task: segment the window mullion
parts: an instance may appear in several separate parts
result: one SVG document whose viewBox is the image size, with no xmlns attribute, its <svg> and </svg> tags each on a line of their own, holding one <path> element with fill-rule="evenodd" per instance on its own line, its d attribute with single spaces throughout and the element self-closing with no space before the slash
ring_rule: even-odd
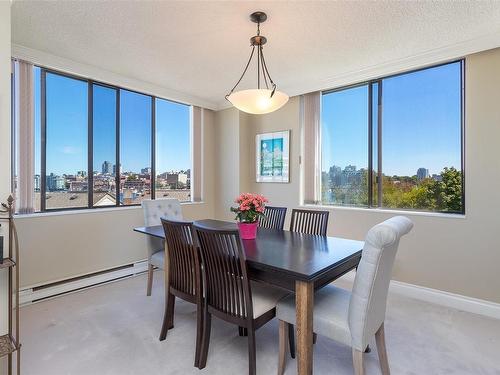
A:
<svg viewBox="0 0 500 375">
<path fill-rule="evenodd" d="M 116 206 L 120 206 L 120 190 L 121 174 L 120 151 L 120 90 L 116 88 L 116 117 L 115 115 L 116 121 L 116 137 L 115 146 L 116 150 L 115 173 L 115 186 Z"/>
<path fill-rule="evenodd" d="M 41 113 L 41 151 L 41 159 L 40 164 L 41 170 L 40 193 L 40 211 L 42 212 L 46 211 L 46 124 L 46 72 L 44 68 L 41 68 L 40 75 L 41 83 L 41 105 L 40 109 Z"/>
<path fill-rule="evenodd" d="M 382 80 L 378 81 L 378 98 L 377 103 L 378 107 L 377 114 L 378 115 L 377 122 L 377 166 L 378 170 L 377 179 L 378 180 L 377 187 L 378 190 L 377 195 L 378 201 L 377 203 L 378 207 L 382 207 L 382 203 L 383 199 L 382 195 L 383 193 L 383 184 L 382 161 L 382 111 L 383 107 L 382 102 L 382 93 L 383 89 Z"/>
<path fill-rule="evenodd" d="M 373 207 L 373 86 L 373 82 L 369 83 L 368 100 L 368 173 L 367 178 L 368 198 L 368 207 Z"/>
<path fill-rule="evenodd" d="M 156 101 L 155 97 L 151 97 L 151 156 L 151 164 L 150 183 L 151 199 L 155 199 L 156 191 L 155 181 L 156 181 L 156 149 Z"/>
<path fill-rule="evenodd" d="M 88 207 L 91 208 L 93 207 L 93 186 L 94 188 L 93 179 L 93 86 L 92 81 L 88 81 L 88 144 L 87 146 L 88 150 L 88 172 L 87 177 L 88 199 Z"/>
</svg>

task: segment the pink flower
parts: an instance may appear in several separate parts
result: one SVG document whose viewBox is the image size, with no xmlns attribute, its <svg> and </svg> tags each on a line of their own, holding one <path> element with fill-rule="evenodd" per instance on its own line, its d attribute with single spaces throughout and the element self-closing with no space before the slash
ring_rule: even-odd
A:
<svg viewBox="0 0 500 375">
<path fill-rule="evenodd" d="M 265 210 L 265 203 L 268 202 L 267 198 L 259 194 L 246 193 L 242 193 L 233 201 L 238 204 L 237 211 L 242 212 L 247 212 L 247 211 L 255 213 L 263 213 Z"/>
</svg>

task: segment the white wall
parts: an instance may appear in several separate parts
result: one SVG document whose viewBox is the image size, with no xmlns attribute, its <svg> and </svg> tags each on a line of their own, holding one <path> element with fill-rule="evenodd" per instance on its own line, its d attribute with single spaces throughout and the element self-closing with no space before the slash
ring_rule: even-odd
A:
<svg viewBox="0 0 500 375">
<path fill-rule="evenodd" d="M 20 282 L 22 287 L 33 286 L 61 280 L 116 267 L 147 259 L 146 236 L 132 231 L 133 228 L 144 225 L 143 213 L 140 207 L 133 208 L 120 208 L 108 210 L 87 210 L 83 212 L 44 214 L 37 216 L 25 216 L 17 219 L 17 227 L 20 240 L 22 269 Z M 187 219 L 200 219 L 213 216 L 211 204 L 206 203 L 182 204 L 183 215 Z"/>
<path fill-rule="evenodd" d="M 10 121 L 11 79 L 10 75 L 11 71 L 10 55 L 11 45 L 11 26 L 10 1 L 0 2 L 0 201 L 5 202 L 10 192 L 10 169 Z M 7 308 L 8 282 L 6 269 L 0 272 L 0 335 L 7 333 L 8 329 Z M 6 360 L 0 358 L 0 373 L 6 373 Z M 3 223 L 0 229 L 0 235 L 7 236 L 7 226 Z M 6 242 L 3 246 L 7 246 Z"/>
<path fill-rule="evenodd" d="M 393 278 L 400 281 L 500 303 L 500 251 L 497 240 L 499 224 L 500 200 L 497 196 L 500 185 L 500 159 L 498 153 L 500 138 L 500 49 L 495 49 L 466 57 L 466 176 L 466 216 L 406 213 L 415 223 L 414 230 L 402 241 L 395 265 Z M 291 129 L 291 179 L 289 184 L 255 183 L 255 149 L 250 150 L 250 163 L 239 163 L 239 170 L 232 169 L 231 180 L 222 175 L 218 182 L 223 185 L 231 184 L 236 173 L 242 180 L 246 177 L 248 181 L 239 183 L 251 191 L 265 195 L 273 205 L 281 205 L 291 208 L 299 206 L 300 180 L 299 100 L 294 96 L 285 107 L 271 114 L 251 117 L 246 123 L 245 140 L 254 144 L 254 136 L 258 133 L 287 129 Z M 396 214 L 390 211 L 330 207 L 329 234 L 362 240 L 370 227 Z M 223 140 L 241 141 L 232 139 L 237 134 L 225 134 Z M 219 203 L 227 205 L 228 199 L 221 199 Z M 215 213 L 225 209 L 220 207 Z M 231 191 L 232 196 L 237 192 Z"/>
<path fill-rule="evenodd" d="M 239 162 L 240 158 L 240 139 L 239 112 L 231 108 L 226 110 L 216 112 L 215 119 L 215 158 L 216 162 L 215 177 L 217 184 L 215 196 L 215 216 L 221 219 L 231 219 L 235 216 L 228 209 L 233 203 L 234 198 L 239 194 L 240 189 L 239 174 L 240 166 Z"/>
</svg>

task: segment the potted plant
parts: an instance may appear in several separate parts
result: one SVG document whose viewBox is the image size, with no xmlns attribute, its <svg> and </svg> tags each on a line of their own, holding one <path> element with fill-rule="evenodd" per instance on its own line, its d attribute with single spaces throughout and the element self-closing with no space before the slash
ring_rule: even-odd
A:
<svg viewBox="0 0 500 375">
<path fill-rule="evenodd" d="M 230 210 L 236 214 L 236 220 L 238 220 L 238 226 L 241 239 L 255 239 L 256 237 L 258 222 L 259 217 L 264 217 L 265 203 L 269 201 L 264 197 L 262 195 L 249 193 L 243 193 L 234 200 L 239 205 L 236 207 L 231 207 Z"/>
</svg>

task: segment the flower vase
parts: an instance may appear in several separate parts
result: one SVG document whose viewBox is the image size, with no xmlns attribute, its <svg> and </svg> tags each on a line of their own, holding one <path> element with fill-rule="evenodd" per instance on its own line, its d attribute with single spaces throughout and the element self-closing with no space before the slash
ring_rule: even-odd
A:
<svg viewBox="0 0 500 375">
<path fill-rule="evenodd" d="M 258 223 L 258 222 L 251 223 L 239 222 L 237 222 L 240 235 L 240 238 L 244 240 L 251 240 L 256 238 Z"/>
</svg>

